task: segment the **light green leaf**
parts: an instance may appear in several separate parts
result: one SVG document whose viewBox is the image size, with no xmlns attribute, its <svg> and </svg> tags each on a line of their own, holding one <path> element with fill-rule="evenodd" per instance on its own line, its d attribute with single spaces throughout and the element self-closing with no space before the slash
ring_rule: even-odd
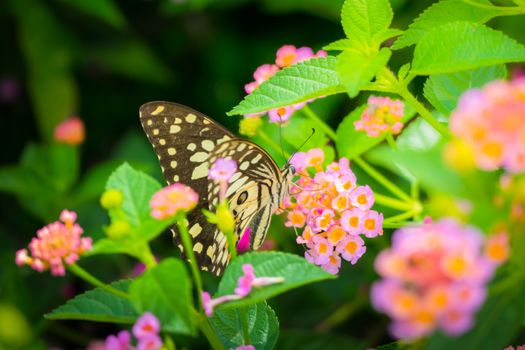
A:
<svg viewBox="0 0 525 350">
<path fill-rule="evenodd" d="M 350 97 L 355 97 L 363 87 L 367 85 L 375 76 L 380 69 L 386 65 L 391 55 L 391 51 L 387 48 L 383 48 L 379 51 L 371 56 L 368 56 L 360 52 L 346 51 L 337 56 L 337 60 L 336 69 L 342 83 L 345 86 Z"/>
<path fill-rule="evenodd" d="M 112 26 L 119 29 L 123 29 L 126 25 L 125 19 L 119 9 L 116 5 L 112 0 L 91 0 L 87 1 L 81 0 L 60 0 L 61 2 L 66 4 L 79 10 L 80 11 L 99 19 Z"/>
<path fill-rule="evenodd" d="M 389 28 L 393 17 L 393 13 L 389 0 L 346 0 L 342 8 L 341 17 L 342 26 L 347 37 L 352 41 L 358 42 L 360 46 L 376 48 L 379 47 L 378 37 L 383 37 L 383 32 Z"/>
<path fill-rule="evenodd" d="M 426 80 L 424 88 L 424 93 L 425 97 L 438 111 L 447 116 L 455 108 L 462 93 L 469 89 L 481 87 L 490 81 L 498 79 L 502 79 L 506 77 L 506 67 L 503 65 L 497 65 L 478 68 L 473 70 L 445 74 L 433 75 Z"/>
<path fill-rule="evenodd" d="M 362 105 L 353 110 L 348 116 L 346 116 L 340 124 L 337 130 L 337 137 L 336 148 L 340 157 L 344 157 L 351 159 L 356 157 L 364 153 L 381 142 L 385 139 L 385 135 L 377 137 L 369 137 L 365 132 L 356 130 L 353 123 L 358 120 L 365 109 L 366 109 L 367 105 Z M 415 110 L 408 105 L 405 105 L 405 113 L 401 120 L 406 123 L 415 116 Z"/>
<path fill-rule="evenodd" d="M 344 92 L 344 88 L 340 83 L 338 75 L 335 70 L 336 58 L 332 56 L 315 58 L 301 62 L 281 70 L 272 77 L 266 81 L 253 92 L 245 97 L 243 101 L 226 114 L 231 115 L 245 115 L 265 111 L 279 107 L 292 105 L 300 102 L 304 102 L 314 98 L 326 96 L 333 94 Z"/>
<path fill-rule="evenodd" d="M 525 6 L 525 0 L 513 0 L 514 3 L 519 6 Z"/>
<path fill-rule="evenodd" d="M 150 214 L 151 211 L 149 203 L 154 193 L 161 189 L 160 184 L 155 180 L 149 176 L 132 168 L 129 164 L 124 163 L 111 174 L 106 184 L 106 190 L 111 189 L 115 189 L 119 190 L 123 193 L 124 199 L 122 204 L 122 208 L 125 214 L 125 219 L 132 227 L 138 227 L 154 220 Z M 121 219 L 115 217 L 114 219 Z"/>
<path fill-rule="evenodd" d="M 351 49 L 355 47 L 350 39 L 341 39 L 326 45 L 323 48 L 323 50 L 333 51 L 338 50 L 342 50 Z"/>
<path fill-rule="evenodd" d="M 273 349 L 279 335 L 279 323 L 274 311 L 264 302 L 247 306 L 245 310 L 247 314 L 250 344 L 254 346 L 257 350 L 269 350 Z M 243 328 L 239 309 L 224 309 L 215 311 L 213 316 L 208 320 L 223 344 L 228 349 L 232 349 L 244 344 L 243 339 Z"/>
<path fill-rule="evenodd" d="M 484 23 L 494 17 L 504 15 L 506 11 L 501 7 L 494 7 L 489 0 L 466 1 L 462 0 L 443 0 L 432 5 L 419 15 L 404 33 L 403 35 L 398 38 L 392 47 L 395 50 L 403 48 L 417 43 L 436 27 L 450 22 L 463 21 L 479 23 Z"/>
<path fill-rule="evenodd" d="M 63 305 L 57 308 L 44 316 L 45 318 L 53 320 L 64 319 L 87 320 L 101 322 L 128 323 L 133 323 L 137 317 L 137 313 L 131 304 L 129 300 L 119 297 L 100 288 L 97 288 L 76 296 L 68 301 Z M 112 287 L 123 292 L 127 292 L 130 282 L 129 280 L 121 280 L 111 284 Z"/>
<path fill-rule="evenodd" d="M 438 132 L 422 118 L 418 118 L 412 122 L 407 126 L 396 140 L 396 144 L 399 150 L 413 150 L 424 151 L 430 149 L 442 139 L 441 134 Z"/>
<path fill-rule="evenodd" d="M 431 31 L 417 44 L 414 54 L 411 73 L 419 75 L 428 75 L 454 72 L 505 63 L 525 61 L 525 47 L 503 33 L 479 24 L 464 22 L 455 22 L 440 26 Z"/>
<path fill-rule="evenodd" d="M 220 282 L 218 290 L 219 295 L 233 294 L 237 284 L 238 278 L 243 275 L 242 268 L 242 264 L 252 264 L 254 268 L 255 277 L 284 277 L 284 282 L 259 288 L 254 288 L 248 296 L 240 300 L 221 304 L 218 308 L 229 308 L 255 304 L 272 297 L 301 286 L 315 282 L 334 278 L 336 277 L 326 272 L 317 266 L 309 263 L 302 257 L 288 253 L 276 252 L 254 252 L 241 255 L 228 266 Z"/>
<path fill-rule="evenodd" d="M 17 27 L 19 45 L 25 60 L 29 92 L 41 135 L 44 139 L 51 140 L 55 126 L 64 119 L 77 111 L 77 87 L 72 72 L 72 39 L 69 35 L 70 31 L 62 26 L 44 2 L 39 0 L 15 0 L 9 2 L 13 11 Z"/>
<path fill-rule="evenodd" d="M 172 258 L 168 258 L 155 267 L 146 271 L 143 275 L 133 281 L 129 289 L 132 304 L 133 304 L 140 314 L 148 310 L 157 316 L 165 331 L 188 334 L 192 335 L 195 334 L 195 328 L 190 318 L 190 313 L 193 303 L 191 280 L 182 261 Z"/>
</svg>

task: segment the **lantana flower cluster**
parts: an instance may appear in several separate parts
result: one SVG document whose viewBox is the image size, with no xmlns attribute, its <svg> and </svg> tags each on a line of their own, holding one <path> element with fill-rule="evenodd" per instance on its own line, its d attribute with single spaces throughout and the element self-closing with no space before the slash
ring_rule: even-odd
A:
<svg viewBox="0 0 525 350">
<path fill-rule="evenodd" d="M 404 114 L 404 103 L 399 100 L 393 100 L 388 97 L 376 96 L 370 96 L 368 100 L 368 105 L 361 115 L 360 120 L 354 121 L 354 126 L 356 130 L 366 132 L 367 135 L 371 137 L 377 137 L 387 133 L 398 134 L 405 125 L 400 121 Z"/>
<path fill-rule="evenodd" d="M 253 265 L 249 264 L 244 264 L 242 267 L 243 275 L 239 277 L 238 282 L 233 294 L 221 296 L 217 298 L 212 299 L 209 293 L 205 291 L 202 292 L 202 297 L 203 307 L 206 314 L 209 318 L 213 315 L 213 311 L 216 306 L 225 302 L 241 299 L 249 295 L 254 287 L 260 287 L 283 282 L 285 278 L 281 277 L 255 277 Z"/>
<path fill-rule="evenodd" d="M 472 150 L 476 165 L 483 170 L 493 170 L 502 167 L 512 172 L 523 172 L 525 168 L 525 77 L 511 81 L 505 81 L 501 80 L 490 82 L 480 89 L 471 89 L 463 94 L 456 109 L 451 113 L 450 124 L 452 132 Z"/>
<path fill-rule="evenodd" d="M 74 211 L 63 210 L 60 215 L 60 220 L 47 225 L 37 231 L 37 236 L 32 239 L 29 245 L 30 256 L 27 249 L 18 250 L 16 254 L 16 265 L 29 265 L 35 270 L 42 272 L 50 269 L 52 275 L 59 276 L 65 275 L 65 268 L 64 264 L 74 264 L 79 258 L 79 257 L 92 248 L 92 239 L 89 237 L 81 237 L 83 230 L 76 222 L 77 215 Z"/>
<path fill-rule="evenodd" d="M 179 183 L 175 183 L 160 190 L 154 194 L 150 202 L 151 212 L 151 216 L 156 219 L 161 220 L 173 217 L 179 212 L 188 212 L 195 208 L 198 202 L 198 194 L 191 188 L 185 185 Z"/>
<path fill-rule="evenodd" d="M 349 167 L 349 160 L 344 158 L 330 164 L 323 170 L 324 152 L 320 149 L 312 149 L 305 153 L 301 152 L 294 155 L 291 162 L 300 176 L 291 190 L 292 196 L 285 200 L 284 207 L 289 210 L 285 226 L 303 230 L 301 235 L 297 237 L 297 243 L 306 245 L 305 258 L 310 262 L 320 266 L 328 272 L 334 274 L 338 272 L 341 266 L 341 258 L 354 265 L 366 251 L 365 242 L 362 237 L 372 238 L 383 234 L 382 226 L 383 214 L 371 209 L 374 203 L 374 194 L 369 186 L 358 186 L 355 175 Z M 308 170 L 315 170 L 315 176 L 310 176 Z"/>
<path fill-rule="evenodd" d="M 275 64 L 265 64 L 257 68 L 253 75 L 254 81 L 245 85 L 245 90 L 247 94 L 251 94 L 256 89 L 265 81 L 277 73 L 281 69 L 292 65 L 298 62 L 304 61 L 316 57 L 323 57 L 327 55 L 326 51 L 320 50 L 316 53 L 309 47 L 303 47 L 297 48 L 292 45 L 285 45 L 277 50 Z M 271 123 L 286 123 L 294 111 L 302 108 L 306 103 L 300 103 L 290 106 L 280 107 L 269 111 L 245 116 L 246 118 L 241 122 L 240 129 L 241 133 L 248 136 L 253 136 L 254 132 L 261 123 L 258 117 L 268 113 L 269 119 Z"/>
<path fill-rule="evenodd" d="M 390 329 L 393 336 L 407 339 L 420 337 L 429 334 L 438 328 L 449 335 L 456 336 L 465 332 L 473 325 L 474 315 L 484 302 L 486 295 L 486 285 L 492 277 L 496 267 L 507 259 L 509 252 L 507 236 L 504 232 L 486 238 L 475 228 L 462 225 L 451 219 L 443 219 L 432 224 L 431 219 L 420 225 L 399 229 L 392 235 L 392 247 L 381 252 L 375 262 L 375 267 L 382 279 L 372 286 L 371 295 L 372 304 L 377 310 L 385 313 L 393 319 Z"/>
<path fill-rule="evenodd" d="M 161 328 L 160 323 L 156 316 L 149 312 L 145 312 L 135 323 L 132 329 L 133 334 L 137 340 L 137 346 L 132 348 L 131 341 L 131 334 L 125 330 L 120 332 L 116 335 L 111 335 L 106 338 L 105 345 L 105 350 L 129 350 L 133 349 L 140 350 L 158 350 L 164 345 L 159 335 Z"/>
</svg>

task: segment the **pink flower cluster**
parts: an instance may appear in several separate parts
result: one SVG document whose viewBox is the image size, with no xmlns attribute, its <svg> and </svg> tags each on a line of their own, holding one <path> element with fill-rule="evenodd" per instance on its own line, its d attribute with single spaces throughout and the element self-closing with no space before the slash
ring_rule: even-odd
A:
<svg viewBox="0 0 525 350">
<path fill-rule="evenodd" d="M 208 292 L 202 292 L 203 307 L 207 316 L 209 317 L 213 315 L 213 309 L 218 305 L 225 302 L 240 299 L 250 294 L 253 287 L 260 287 L 283 282 L 285 278 L 281 277 L 255 277 L 253 266 L 250 264 L 245 264 L 242 266 L 243 274 L 240 278 L 239 276 L 237 287 L 234 291 L 234 294 L 226 295 L 214 299 L 213 300 Z"/>
<path fill-rule="evenodd" d="M 481 89 L 472 89 L 463 94 L 456 109 L 452 113 L 450 119 L 450 125 L 452 132 L 472 149 L 477 166 L 485 170 L 492 170 L 503 167 L 512 172 L 521 172 L 525 170 L 525 79 L 521 78 L 513 81 L 494 81 L 487 84 Z"/>
<path fill-rule="evenodd" d="M 140 350 L 158 350 L 164 345 L 159 335 L 160 329 L 161 329 L 159 320 L 150 312 L 145 312 L 135 323 L 132 329 L 133 334 L 137 340 L 137 344 L 136 348 L 131 346 L 131 334 L 127 331 L 122 331 L 117 334 L 119 335 L 111 335 L 106 338 L 105 345 L 105 350 L 129 350 L 133 349 Z"/>
<path fill-rule="evenodd" d="M 486 285 L 491 278 L 496 267 L 508 257 L 508 244 L 505 233 L 486 238 L 475 228 L 463 226 L 451 219 L 444 219 L 434 223 L 427 221 L 421 225 L 399 229 L 392 235 L 392 247 L 381 252 L 374 263 L 378 273 L 383 279 L 372 286 L 371 295 L 372 303 L 376 309 L 389 315 L 393 320 L 389 331 L 397 338 L 416 338 L 429 334 L 437 328 L 452 336 L 462 334 L 472 326 L 474 314 L 484 302 L 486 294 Z"/>
<path fill-rule="evenodd" d="M 156 219 L 161 220 L 173 217 L 179 212 L 186 212 L 192 210 L 198 204 L 198 195 L 194 190 L 187 186 L 179 183 L 175 183 L 160 190 L 154 194 L 150 202 L 151 212 L 151 216 Z"/>
<path fill-rule="evenodd" d="M 27 249 L 22 249 L 16 252 L 16 264 L 20 266 L 23 265 L 29 265 L 40 273 L 50 268 L 52 275 L 61 276 L 65 275 L 65 268 L 64 264 L 72 264 L 76 262 L 82 254 L 91 249 L 92 245 L 92 239 L 88 237 L 82 238 L 83 230 L 76 222 L 77 215 L 74 211 L 63 210 L 60 215 L 60 220 L 49 224 L 37 231 L 37 236 L 32 239 L 29 245 L 31 256 L 29 256 Z"/>
<path fill-rule="evenodd" d="M 208 173 L 208 177 L 212 180 L 218 182 L 220 185 L 220 197 L 222 201 L 225 197 L 229 181 L 237 170 L 237 164 L 233 159 L 218 158 L 215 162 L 210 169 Z"/>
<path fill-rule="evenodd" d="M 79 145 L 84 141 L 85 137 L 85 130 L 83 121 L 77 117 L 72 117 L 65 120 L 56 126 L 54 133 L 54 137 L 57 142 L 73 145 Z"/>
<path fill-rule="evenodd" d="M 277 73 L 281 69 L 292 65 L 298 62 L 304 61 L 316 57 L 324 57 L 328 54 L 325 51 L 321 50 L 316 53 L 309 47 L 303 47 L 297 48 L 292 45 L 285 45 L 277 50 L 275 64 L 265 64 L 257 68 L 253 75 L 254 81 L 245 85 L 245 90 L 247 94 L 251 94 L 256 89 L 265 81 Z M 306 103 L 300 103 L 294 105 L 281 107 L 268 111 L 269 119 L 271 123 L 286 123 L 288 120 L 295 110 L 301 109 Z M 266 114 L 265 112 L 250 115 L 246 115 L 246 117 L 257 117 Z"/>
<path fill-rule="evenodd" d="M 398 100 L 393 100 L 388 97 L 374 96 L 370 96 L 368 100 L 368 105 L 360 117 L 361 119 L 354 122 L 354 126 L 356 130 L 366 132 L 369 137 L 377 137 L 383 134 L 389 133 L 396 134 L 400 132 L 404 125 L 401 120 L 404 114 L 404 105 L 402 101 Z"/>
<path fill-rule="evenodd" d="M 304 229 L 301 235 L 297 237 L 297 243 L 306 245 L 308 249 L 305 253 L 305 258 L 312 263 L 320 266 L 328 272 L 334 274 L 339 271 L 341 264 L 341 257 L 354 265 L 366 251 L 365 243 L 361 236 L 372 238 L 383 234 L 382 225 L 383 215 L 371 209 L 374 203 L 374 196 L 370 186 L 357 186 L 356 177 L 350 168 L 348 159 L 344 158 L 327 166 L 326 171 L 322 169 L 324 154 L 321 149 L 312 149 L 305 153 L 301 152 L 294 155 L 291 162 L 300 176 L 292 190 L 292 197 L 285 200 L 284 207 L 289 210 L 285 226 Z M 313 177 L 307 172 L 308 168 L 314 168 L 316 173 Z"/>
</svg>

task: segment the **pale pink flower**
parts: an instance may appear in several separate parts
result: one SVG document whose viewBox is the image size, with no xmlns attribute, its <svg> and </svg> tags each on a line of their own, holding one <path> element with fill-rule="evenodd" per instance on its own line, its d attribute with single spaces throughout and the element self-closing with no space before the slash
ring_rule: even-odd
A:
<svg viewBox="0 0 525 350">
<path fill-rule="evenodd" d="M 135 323 L 132 330 L 134 335 L 137 339 L 140 339 L 154 335 L 157 335 L 160 331 L 160 323 L 156 316 L 149 312 L 145 312 Z"/>
<path fill-rule="evenodd" d="M 73 145 L 79 145 L 84 141 L 85 137 L 85 132 L 84 125 L 81 119 L 77 117 L 72 117 L 65 120 L 56 126 L 54 133 L 54 137 L 57 142 Z"/>
<path fill-rule="evenodd" d="M 239 296 L 243 297 L 247 295 L 251 292 L 252 287 L 255 277 L 253 269 L 253 266 L 249 264 L 243 264 L 242 268 L 244 275 L 239 278 L 237 287 L 235 290 L 235 294 L 239 295 Z"/>
<path fill-rule="evenodd" d="M 256 350 L 255 346 L 251 345 L 241 345 L 234 349 L 237 350 Z"/>
<path fill-rule="evenodd" d="M 360 236 L 348 235 L 342 240 L 338 243 L 336 249 L 346 261 L 349 261 L 352 265 L 356 263 L 362 256 L 366 252 L 366 248 L 363 240 Z"/>
<path fill-rule="evenodd" d="M 175 183 L 156 192 L 153 196 L 150 202 L 151 212 L 151 216 L 159 220 L 167 219 L 167 218 L 175 216 L 179 212 L 187 212 L 195 208 L 198 202 L 198 196 L 196 192 L 189 187 L 179 183 Z"/>
<path fill-rule="evenodd" d="M 275 65 L 265 64 L 257 68 L 254 73 L 253 76 L 255 80 L 259 85 L 274 75 L 279 71 L 279 67 Z"/>
<path fill-rule="evenodd" d="M 369 137 L 378 137 L 383 134 L 387 133 L 398 134 L 404 126 L 401 120 L 404 114 L 404 104 L 399 100 L 393 100 L 388 97 L 370 96 L 368 100 L 368 106 L 362 114 L 360 120 L 354 121 L 354 126 L 356 130 L 366 132 Z"/>
<path fill-rule="evenodd" d="M 219 305 L 225 302 L 241 299 L 242 297 L 238 295 L 235 294 L 231 295 L 226 295 L 216 298 L 212 299 L 209 293 L 205 291 L 203 291 L 201 295 L 202 297 L 203 308 L 207 316 L 210 317 L 213 315 L 214 308 Z"/>
<path fill-rule="evenodd" d="M 286 123 L 289 119 L 293 113 L 294 111 L 293 107 L 289 106 L 285 106 L 273 109 L 268 112 L 269 117 L 269 121 L 272 123 Z"/>
<path fill-rule="evenodd" d="M 331 274 L 335 275 L 339 272 L 341 265 L 341 258 L 339 254 L 334 254 L 329 257 L 329 258 L 328 262 L 320 266 L 325 270 L 325 271 Z"/>
<path fill-rule="evenodd" d="M 316 254 L 315 264 L 320 265 L 324 265 L 328 263 L 331 256 L 333 252 L 333 246 L 329 243 L 327 239 L 320 236 L 316 234 L 311 241 L 313 246 L 313 250 Z"/>
<path fill-rule="evenodd" d="M 33 238 L 29 244 L 30 256 L 25 248 L 16 252 L 16 261 L 17 265 L 29 265 L 40 273 L 50 268 L 52 275 L 59 276 L 65 275 L 65 264 L 69 265 L 74 263 L 86 252 L 91 250 L 92 244 L 91 238 L 87 237 L 82 238 L 83 230 L 76 222 L 76 213 L 65 210 L 63 210 L 60 216 L 62 222 L 58 221 L 51 223 L 37 231 L 37 237 Z"/>
<path fill-rule="evenodd" d="M 350 194 L 350 200 L 353 206 L 358 208 L 362 210 L 366 210 L 371 208 L 374 203 L 374 196 L 372 190 L 367 184 L 366 186 L 360 186 L 353 190 Z"/>
<path fill-rule="evenodd" d="M 378 211 L 370 210 L 364 216 L 362 220 L 362 226 L 363 232 L 367 238 L 373 238 L 379 235 L 383 235 L 382 224 L 383 218 L 383 214 L 376 212 Z"/>
<path fill-rule="evenodd" d="M 129 332 L 124 330 L 119 332 L 115 337 L 115 335 L 111 335 L 106 338 L 105 345 L 105 349 L 108 350 L 129 350 L 131 347 L 130 340 L 131 342 L 131 337 Z"/>
<path fill-rule="evenodd" d="M 363 219 L 365 215 L 365 212 L 358 208 L 354 208 L 343 212 L 341 218 L 341 224 L 345 231 L 352 235 L 357 235 L 363 232 Z"/>
<path fill-rule="evenodd" d="M 214 163 L 209 171 L 208 176 L 211 179 L 218 182 L 228 182 L 233 175 L 237 169 L 237 165 L 235 161 L 231 159 L 219 158 Z"/>
<path fill-rule="evenodd" d="M 306 164 L 308 167 L 312 167 L 321 166 L 324 160 L 324 153 L 322 149 L 318 148 L 313 148 L 315 149 L 310 149 L 306 154 Z"/>
<path fill-rule="evenodd" d="M 307 165 L 307 157 L 305 152 L 296 152 L 290 160 L 290 164 L 294 167 L 297 173 L 301 173 L 302 172 L 306 169 Z"/>
<path fill-rule="evenodd" d="M 161 338 L 156 334 L 152 334 L 154 335 L 149 335 L 145 337 L 138 339 L 136 350 L 156 350 L 160 349 L 163 345 Z"/>
<path fill-rule="evenodd" d="M 297 48 L 292 45 L 285 45 L 278 49 L 276 56 L 276 64 L 280 67 L 286 67 L 305 60 L 309 59 L 313 57 L 322 57 L 326 56 L 326 52 L 321 50 L 316 55 L 311 48 L 307 47 L 303 47 Z"/>
</svg>

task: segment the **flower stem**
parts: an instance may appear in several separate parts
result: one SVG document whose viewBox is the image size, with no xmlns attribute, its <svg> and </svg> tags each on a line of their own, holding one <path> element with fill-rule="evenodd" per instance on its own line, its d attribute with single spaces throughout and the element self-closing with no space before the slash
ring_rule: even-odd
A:
<svg viewBox="0 0 525 350">
<path fill-rule="evenodd" d="M 69 270 L 82 279 L 93 285 L 102 289 L 114 295 L 118 296 L 122 298 L 129 299 L 129 295 L 106 284 L 99 280 L 88 272 L 76 264 L 71 264 L 67 266 Z"/>
<path fill-rule="evenodd" d="M 398 148 L 396 143 L 394 139 L 392 134 L 391 133 L 387 133 L 386 138 L 387 142 L 389 145 L 393 150 L 397 150 Z"/>
<path fill-rule="evenodd" d="M 286 151 L 282 150 L 280 146 L 263 131 L 264 130 L 259 129 L 257 135 L 262 138 L 265 142 L 277 152 L 280 153 L 278 154 L 284 153 L 285 157 L 289 158 L 291 156 Z"/>
<path fill-rule="evenodd" d="M 227 237 L 228 248 L 230 255 L 230 261 L 233 261 L 237 256 L 237 251 L 236 244 L 234 238 L 234 232 L 232 231 L 222 233 Z"/>
<path fill-rule="evenodd" d="M 145 243 L 141 245 L 139 252 L 139 258 L 142 263 L 146 266 L 146 269 L 149 269 L 157 265 L 157 262 L 154 256 L 151 251 L 149 244 Z"/>
<path fill-rule="evenodd" d="M 208 318 L 202 314 L 197 313 L 193 308 L 190 309 L 194 312 L 194 316 L 197 321 L 198 326 L 201 331 L 207 339 L 212 349 L 217 350 L 223 350 L 225 349 L 222 343 L 210 325 Z"/>
<path fill-rule="evenodd" d="M 419 208 L 416 208 L 409 210 L 404 213 L 386 218 L 383 222 L 383 223 L 390 224 L 399 222 L 408 219 L 412 218 L 420 212 L 421 211 L 417 209 Z"/>
<path fill-rule="evenodd" d="M 196 258 L 193 249 L 191 238 L 187 229 L 185 213 L 181 213 L 177 215 L 177 221 L 176 219 L 178 229 L 184 248 L 184 252 L 189 260 L 192 273 L 194 281 L 197 291 L 199 302 L 199 309 L 202 313 L 203 308 L 202 297 L 202 282 Z"/>
<path fill-rule="evenodd" d="M 397 196 L 401 199 L 409 203 L 411 200 L 410 196 L 406 194 L 406 193 L 380 173 L 361 158 L 356 156 L 353 160 L 357 165 L 373 178 L 387 189 L 393 194 Z"/>
<path fill-rule="evenodd" d="M 375 202 L 378 204 L 391 208 L 401 211 L 405 211 L 412 210 L 414 206 L 414 204 L 410 201 L 401 201 L 397 199 L 382 195 L 378 193 L 374 193 Z"/>
<path fill-rule="evenodd" d="M 305 105 L 301 110 L 305 116 L 312 120 L 315 124 L 335 142 L 336 142 L 337 138 L 336 132 L 317 115 L 308 105 Z"/>
</svg>

